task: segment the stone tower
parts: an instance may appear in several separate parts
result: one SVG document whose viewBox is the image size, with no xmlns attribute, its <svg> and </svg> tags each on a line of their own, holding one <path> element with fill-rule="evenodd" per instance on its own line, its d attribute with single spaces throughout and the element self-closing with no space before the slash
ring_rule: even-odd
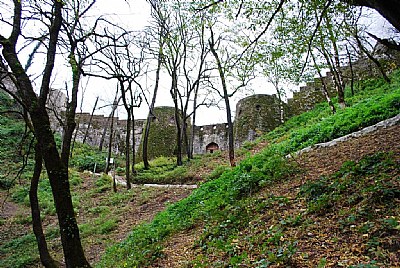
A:
<svg viewBox="0 0 400 268">
<path fill-rule="evenodd" d="M 236 115 L 234 125 L 235 146 L 239 147 L 246 141 L 253 141 L 263 133 L 271 131 L 282 123 L 281 115 L 285 115 L 286 110 L 286 104 L 280 102 L 276 95 L 257 94 L 255 95 L 249 96 L 239 101 L 236 106 Z"/>
<path fill-rule="evenodd" d="M 149 136 L 148 141 L 148 158 L 153 159 L 160 156 L 165 156 L 167 157 L 175 155 L 177 147 L 176 144 L 176 132 L 177 134 L 174 112 L 174 107 L 161 106 L 159 107 L 155 107 L 153 112 L 154 116 L 151 123 Z M 138 160 L 141 161 L 142 159 L 143 137 L 142 136 L 138 152 L 137 151 Z M 182 154 L 186 153 L 184 152 L 185 148 L 182 144 Z M 143 128 L 143 136 L 145 131 Z M 146 125 L 144 122 L 144 126 Z"/>
</svg>

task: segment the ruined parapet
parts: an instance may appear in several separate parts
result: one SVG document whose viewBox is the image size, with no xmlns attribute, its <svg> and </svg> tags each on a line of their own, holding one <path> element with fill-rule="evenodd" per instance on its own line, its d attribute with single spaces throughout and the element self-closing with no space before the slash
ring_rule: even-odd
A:
<svg viewBox="0 0 400 268">
<path fill-rule="evenodd" d="M 177 148 L 176 141 L 177 129 L 176 131 L 175 111 L 175 107 L 162 106 L 160 107 L 155 107 L 153 111 L 154 116 L 149 120 L 152 120 L 148 139 L 148 158 L 153 159 L 160 156 L 175 156 Z M 138 160 L 142 160 L 143 137 L 140 144 L 137 154 Z M 182 152 L 183 154 L 185 149 L 182 143 Z M 145 130 L 143 130 L 144 135 Z"/>
<path fill-rule="evenodd" d="M 304 112 L 312 110 L 318 103 L 326 101 L 326 98 L 323 92 L 323 82 L 327 87 L 329 96 L 332 98 L 336 96 L 337 94 L 335 90 L 333 79 L 331 74 L 327 72 L 327 75 L 321 79 L 322 78 L 315 78 L 313 82 L 309 82 L 304 86 L 300 87 L 300 90 L 293 92 L 293 97 L 288 100 L 289 112 L 291 116 L 298 115 Z"/>
<path fill-rule="evenodd" d="M 263 133 L 270 131 L 281 124 L 283 120 L 281 117 L 287 111 L 287 107 L 285 103 L 280 103 L 279 99 L 274 95 L 256 94 L 245 98 L 239 101 L 236 106 L 236 115 L 234 125 L 235 146 L 238 147 L 244 142 L 254 140 Z"/>
<path fill-rule="evenodd" d="M 76 136 L 76 141 L 82 142 L 89 126 L 89 122 L 90 122 L 90 127 L 86 138 L 85 143 L 92 146 L 97 147 L 99 146 L 103 135 L 104 129 L 107 128 L 105 138 L 103 142 L 104 148 L 108 147 L 110 132 L 110 125 L 111 121 L 109 117 L 106 117 L 102 115 L 93 115 L 91 122 L 90 121 L 91 115 L 88 113 L 77 113 L 76 116 L 77 127 L 75 131 L 77 131 Z M 127 120 L 121 120 L 117 117 L 113 117 L 114 130 L 114 134 L 113 149 L 112 149 L 114 153 L 120 153 L 124 152 L 125 148 L 126 130 L 126 126 Z M 143 130 L 144 120 L 138 119 L 140 120 L 135 120 L 135 150 L 137 151 L 139 146 Z"/>
<path fill-rule="evenodd" d="M 379 42 L 378 41 L 372 52 L 372 56 L 380 63 L 384 71 L 388 74 L 394 70 L 400 68 L 400 51 L 389 47 Z M 378 77 L 382 76 L 382 75 L 377 65 L 370 59 L 366 56 L 361 56 L 356 60 L 352 63 L 353 79 L 356 81 L 374 77 Z M 345 81 L 348 83 L 352 77 L 351 72 L 350 65 L 343 67 L 342 71 Z M 387 44 L 391 44 L 396 45 L 396 42 L 389 40 L 383 40 L 383 42 L 387 42 Z"/>
<path fill-rule="evenodd" d="M 212 153 L 219 150 L 228 150 L 228 124 L 222 123 L 223 124 L 218 124 L 199 126 L 194 126 L 194 130 L 193 154 L 197 154 Z"/>
</svg>

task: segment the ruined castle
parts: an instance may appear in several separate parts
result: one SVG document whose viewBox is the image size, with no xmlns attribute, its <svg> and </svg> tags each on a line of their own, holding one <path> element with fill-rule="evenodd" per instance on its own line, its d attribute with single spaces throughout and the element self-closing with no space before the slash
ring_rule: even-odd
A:
<svg viewBox="0 0 400 268">
<path fill-rule="evenodd" d="M 237 104 L 234 122 L 234 134 L 235 146 L 240 147 L 245 141 L 252 141 L 263 134 L 272 130 L 291 117 L 313 109 L 317 103 L 325 101 L 325 97 L 322 91 L 323 81 L 328 87 L 329 94 L 331 98 L 336 96 L 333 76 L 330 72 L 323 77 L 315 79 L 303 86 L 297 91 L 293 92 L 293 97 L 284 102 L 279 101 L 279 98 L 275 95 L 258 94 L 249 96 L 240 100 Z M 176 131 L 173 107 L 156 107 L 153 113 L 155 116 L 152 120 L 150 131 L 148 149 L 150 158 L 162 155 L 167 156 L 173 155 L 176 147 L 175 142 Z M 211 153 L 219 150 L 228 150 L 228 140 L 227 123 L 200 126 L 189 126 L 194 129 L 193 148 L 193 154 Z M 366 58 L 362 58 L 353 63 L 353 77 L 355 81 L 368 77 L 379 76 L 380 74 L 374 63 Z M 99 134 L 104 128 L 108 121 L 107 117 L 97 116 L 93 120 L 92 128 L 88 143 L 95 146 L 99 144 Z M 121 152 L 124 147 L 126 121 L 115 119 L 115 127 L 117 140 L 114 144 L 114 152 Z M 375 49 L 375 56 L 397 66 L 400 62 L 400 53 L 394 53 L 386 48 L 378 45 Z M 139 158 L 141 157 L 141 141 L 146 120 L 135 120 L 135 145 Z M 78 114 L 77 119 L 80 125 L 78 137 L 82 137 L 86 130 L 89 114 Z M 348 80 L 351 76 L 349 66 L 342 69 L 343 77 Z"/>
<path fill-rule="evenodd" d="M 328 73 L 322 78 L 317 78 L 301 87 L 299 91 L 293 92 L 293 97 L 284 102 L 279 101 L 276 95 L 259 94 L 246 97 L 237 103 L 234 124 L 235 147 L 240 147 L 244 142 L 254 140 L 262 134 L 272 130 L 281 124 L 290 117 L 312 109 L 316 104 L 325 100 L 322 90 L 322 80 L 328 85 L 330 97 L 336 97 L 332 74 Z M 114 136 L 113 149 L 114 153 L 124 153 L 126 130 L 126 120 L 121 120 L 117 117 L 112 119 L 101 115 L 91 115 L 87 113 L 77 113 L 76 120 L 77 124 L 76 133 L 76 140 L 82 142 L 86 135 L 86 143 L 93 146 L 99 147 L 102 142 L 106 148 L 109 140 L 109 132 L 111 121 L 114 125 Z M 150 159 L 159 156 L 173 156 L 176 148 L 175 142 L 176 130 L 173 107 L 156 107 L 153 112 L 154 116 L 151 123 L 148 148 Z M 194 131 L 193 148 L 193 154 L 199 154 L 210 153 L 228 148 L 228 140 L 227 123 L 199 126 L 188 126 Z M 357 80 L 361 78 L 379 75 L 377 68 L 371 61 L 364 58 L 353 63 L 353 77 Z M 135 148 L 139 158 L 141 153 L 141 144 L 145 122 L 144 118 L 134 121 L 134 139 Z M 61 92 L 56 90 L 51 93 L 49 106 L 58 111 L 65 110 L 66 98 Z M 55 131 L 62 133 L 62 126 L 55 116 L 50 113 L 52 126 Z M 350 77 L 350 69 L 345 67 L 342 71 L 345 77 Z M 394 61 L 396 66 L 400 61 L 399 52 Z"/>
</svg>

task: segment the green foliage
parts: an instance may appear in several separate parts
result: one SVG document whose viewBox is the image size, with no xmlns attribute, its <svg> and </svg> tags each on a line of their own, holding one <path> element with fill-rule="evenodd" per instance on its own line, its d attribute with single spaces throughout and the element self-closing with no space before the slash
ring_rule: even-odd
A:
<svg viewBox="0 0 400 268">
<path fill-rule="evenodd" d="M 0 254 L 3 256 L 0 259 L 0 267 L 12 267 L 18 268 L 29 267 L 30 265 L 34 265 L 38 263 L 39 259 L 38 253 L 36 255 L 37 247 L 36 240 L 34 234 L 28 234 L 23 236 L 22 236 L 0 245 Z M 25 252 L 17 256 L 13 256 L 15 252 Z"/>
<path fill-rule="evenodd" d="M 106 160 L 107 156 L 105 152 L 100 152 L 89 145 L 85 144 L 76 143 L 73 156 L 70 161 L 71 166 L 76 168 L 81 171 L 87 170 L 89 171 L 102 172 L 105 170 Z M 95 168 L 96 166 L 96 170 L 94 170 Z"/>
<path fill-rule="evenodd" d="M 96 192 L 103 192 L 108 191 L 111 189 L 112 185 L 112 179 L 109 175 L 105 174 L 103 174 L 96 180 L 95 184 L 97 188 L 96 187 Z"/>
<path fill-rule="evenodd" d="M 43 215 L 55 215 L 56 211 L 54 203 L 52 191 L 49 180 L 47 179 L 47 175 L 43 174 L 39 181 L 37 194 L 39 202 L 39 206 L 43 212 Z M 29 195 L 29 185 L 21 185 L 13 188 L 12 195 L 11 195 L 14 202 L 22 204 L 26 206 L 30 206 Z M 71 184 L 76 186 L 82 183 L 82 180 L 79 175 L 75 172 L 70 172 Z M 79 199 L 77 195 L 73 193 L 72 196 L 72 200 L 74 208 L 77 211 L 79 207 Z"/>
<path fill-rule="evenodd" d="M 30 149 L 32 137 L 30 134 L 26 135 L 23 119 L 18 113 L 11 112 L 9 111 L 14 111 L 18 112 L 20 109 L 10 97 L 1 91 L 0 92 L 0 112 L 5 112 L 0 114 L 0 189 L 9 189 L 15 185 L 17 173 L 23 167 L 24 156 Z M 27 165 L 25 168 L 26 171 L 31 171 L 33 167 L 33 162 L 31 158 L 28 158 Z M 23 173 L 20 177 L 24 177 Z"/>
<path fill-rule="evenodd" d="M 143 162 L 135 165 L 136 174 L 133 178 L 133 182 L 141 184 L 144 183 L 150 183 L 173 184 L 184 183 L 192 179 L 192 175 L 188 172 L 189 170 L 187 165 L 180 166 L 176 166 L 176 157 L 165 157 L 161 156 L 154 159 L 150 161 L 150 169 L 145 171 L 144 167 Z"/>
<path fill-rule="evenodd" d="M 108 234 L 117 228 L 118 224 L 117 220 L 115 218 L 111 218 L 99 217 L 92 222 L 86 223 L 79 225 L 80 232 L 82 237 L 88 237 L 97 234 L 104 235 Z"/>
<path fill-rule="evenodd" d="M 277 146 L 278 150 L 288 154 L 317 143 L 326 142 L 350 133 L 356 131 L 390 117 L 397 115 L 400 111 L 400 86 L 392 91 L 383 94 L 379 91 L 375 94 L 371 93 L 368 98 L 362 100 L 345 109 L 338 110 L 335 115 L 331 115 L 327 103 L 320 104 L 313 110 L 290 119 L 284 125 L 265 135 L 264 139 L 274 142 L 280 142 Z"/>
<path fill-rule="evenodd" d="M 400 197 L 400 190 L 387 178 L 387 174 L 394 170 L 396 165 L 389 154 L 379 153 L 375 155 L 363 158 L 359 163 L 349 162 L 344 163 L 340 171 L 329 177 L 323 177 L 315 181 L 311 181 L 304 184 L 300 190 L 300 196 L 305 197 L 308 204 L 308 208 L 310 212 L 325 213 L 335 206 L 335 204 L 344 199 L 350 204 L 359 203 L 363 202 L 372 205 L 387 204 L 389 201 Z M 368 227 L 364 226 L 363 230 Z"/>
<path fill-rule="evenodd" d="M 126 240 L 109 248 L 99 264 L 99 267 L 139 267 L 148 265 L 161 254 L 163 240 L 172 233 L 192 227 L 199 221 L 209 223 L 199 243 L 206 252 L 216 250 L 227 252 L 228 260 L 226 264 L 213 264 L 215 268 L 249 262 L 246 256 L 236 252 L 233 244 L 238 231 L 249 226 L 248 216 L 252 214 L 245 200 L 251 200 L 251 196 L 264 186 L 290 179 L 292 175 L 299 172 L 295 164 L 285 156 L 307 146 L 333 139 L 395 115 L 400 112 L 400 89 L 397 85 L 395 90 L 370 94 L 368 98 L 354 102 L 351 106 L 332 115 L 326 104 L 320 104 L 312 111 L 293 118 L 280 127 L 264 136 L 270 145 L 259 154 L 244 160 L 236 168 L 218 171 L 222 175 L 203 184 L 187 198 L 169 207 L 155 217 L 153 221 L 135 228 Z M 359 197 L 352 197 L 352 190 L 359 189 L 366 182 L 356 177 L 372 169 L 374 172 L 393 169 L 389 156 L 376 156 L 362 161 L 358 164 L 349 163 L 334 177 L 321 178 L 302 187 L 300 198 L 307 198 L 310 212 L 324 213 L 337 205 L 338 201 L 346 197 L 347 202 L 355 202 Z M 300 215 L 283 218 L 278 227 L 270 234 L 264 250 L 267 254 L 264 260 L 259 260 L 258 267 L 264 267 L 272 263 L 290 263 L 290 258 L 296 251 L 296 241 L 279 241 L 283 230 L 288 227 L 299 225 L 304 221 Z M 365 202 L 370 205 L 375 196 L 383 196 L 387 200 L 397 195 L 396 189 L 383 177 L 374 179 L 380 181 L 365 193 L 366 197 Z M 278 202 L 285 206 L 285 199 L 270 198 L 267 204 Z M 205 258 L 199 256 L 196 263 L 203 263 Z M 360 210 L 358 217 L 365 217 Z"/>
<path fill-rule="evenodd" d="M 207 181 L 216 179 L 220 177 L 224 172 L 230 169 L 230 167 L 221 165 L 222 166 L 217 166 L 207 177 L 206 179 Z"/>
</svg>

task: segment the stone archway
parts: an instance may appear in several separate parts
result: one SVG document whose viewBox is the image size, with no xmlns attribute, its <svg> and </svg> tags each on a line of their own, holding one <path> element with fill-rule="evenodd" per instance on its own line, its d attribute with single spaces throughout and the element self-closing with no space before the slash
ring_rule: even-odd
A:
<svg viewBox="0 0 400 268">
<path fill-rule="evenodd" d="M 209 143 L 206 147 L 206 152 L 209 153 L 213 153 L 215 151 L 219 150 L 219 145 L 213 142 Z"/>
</svg>

